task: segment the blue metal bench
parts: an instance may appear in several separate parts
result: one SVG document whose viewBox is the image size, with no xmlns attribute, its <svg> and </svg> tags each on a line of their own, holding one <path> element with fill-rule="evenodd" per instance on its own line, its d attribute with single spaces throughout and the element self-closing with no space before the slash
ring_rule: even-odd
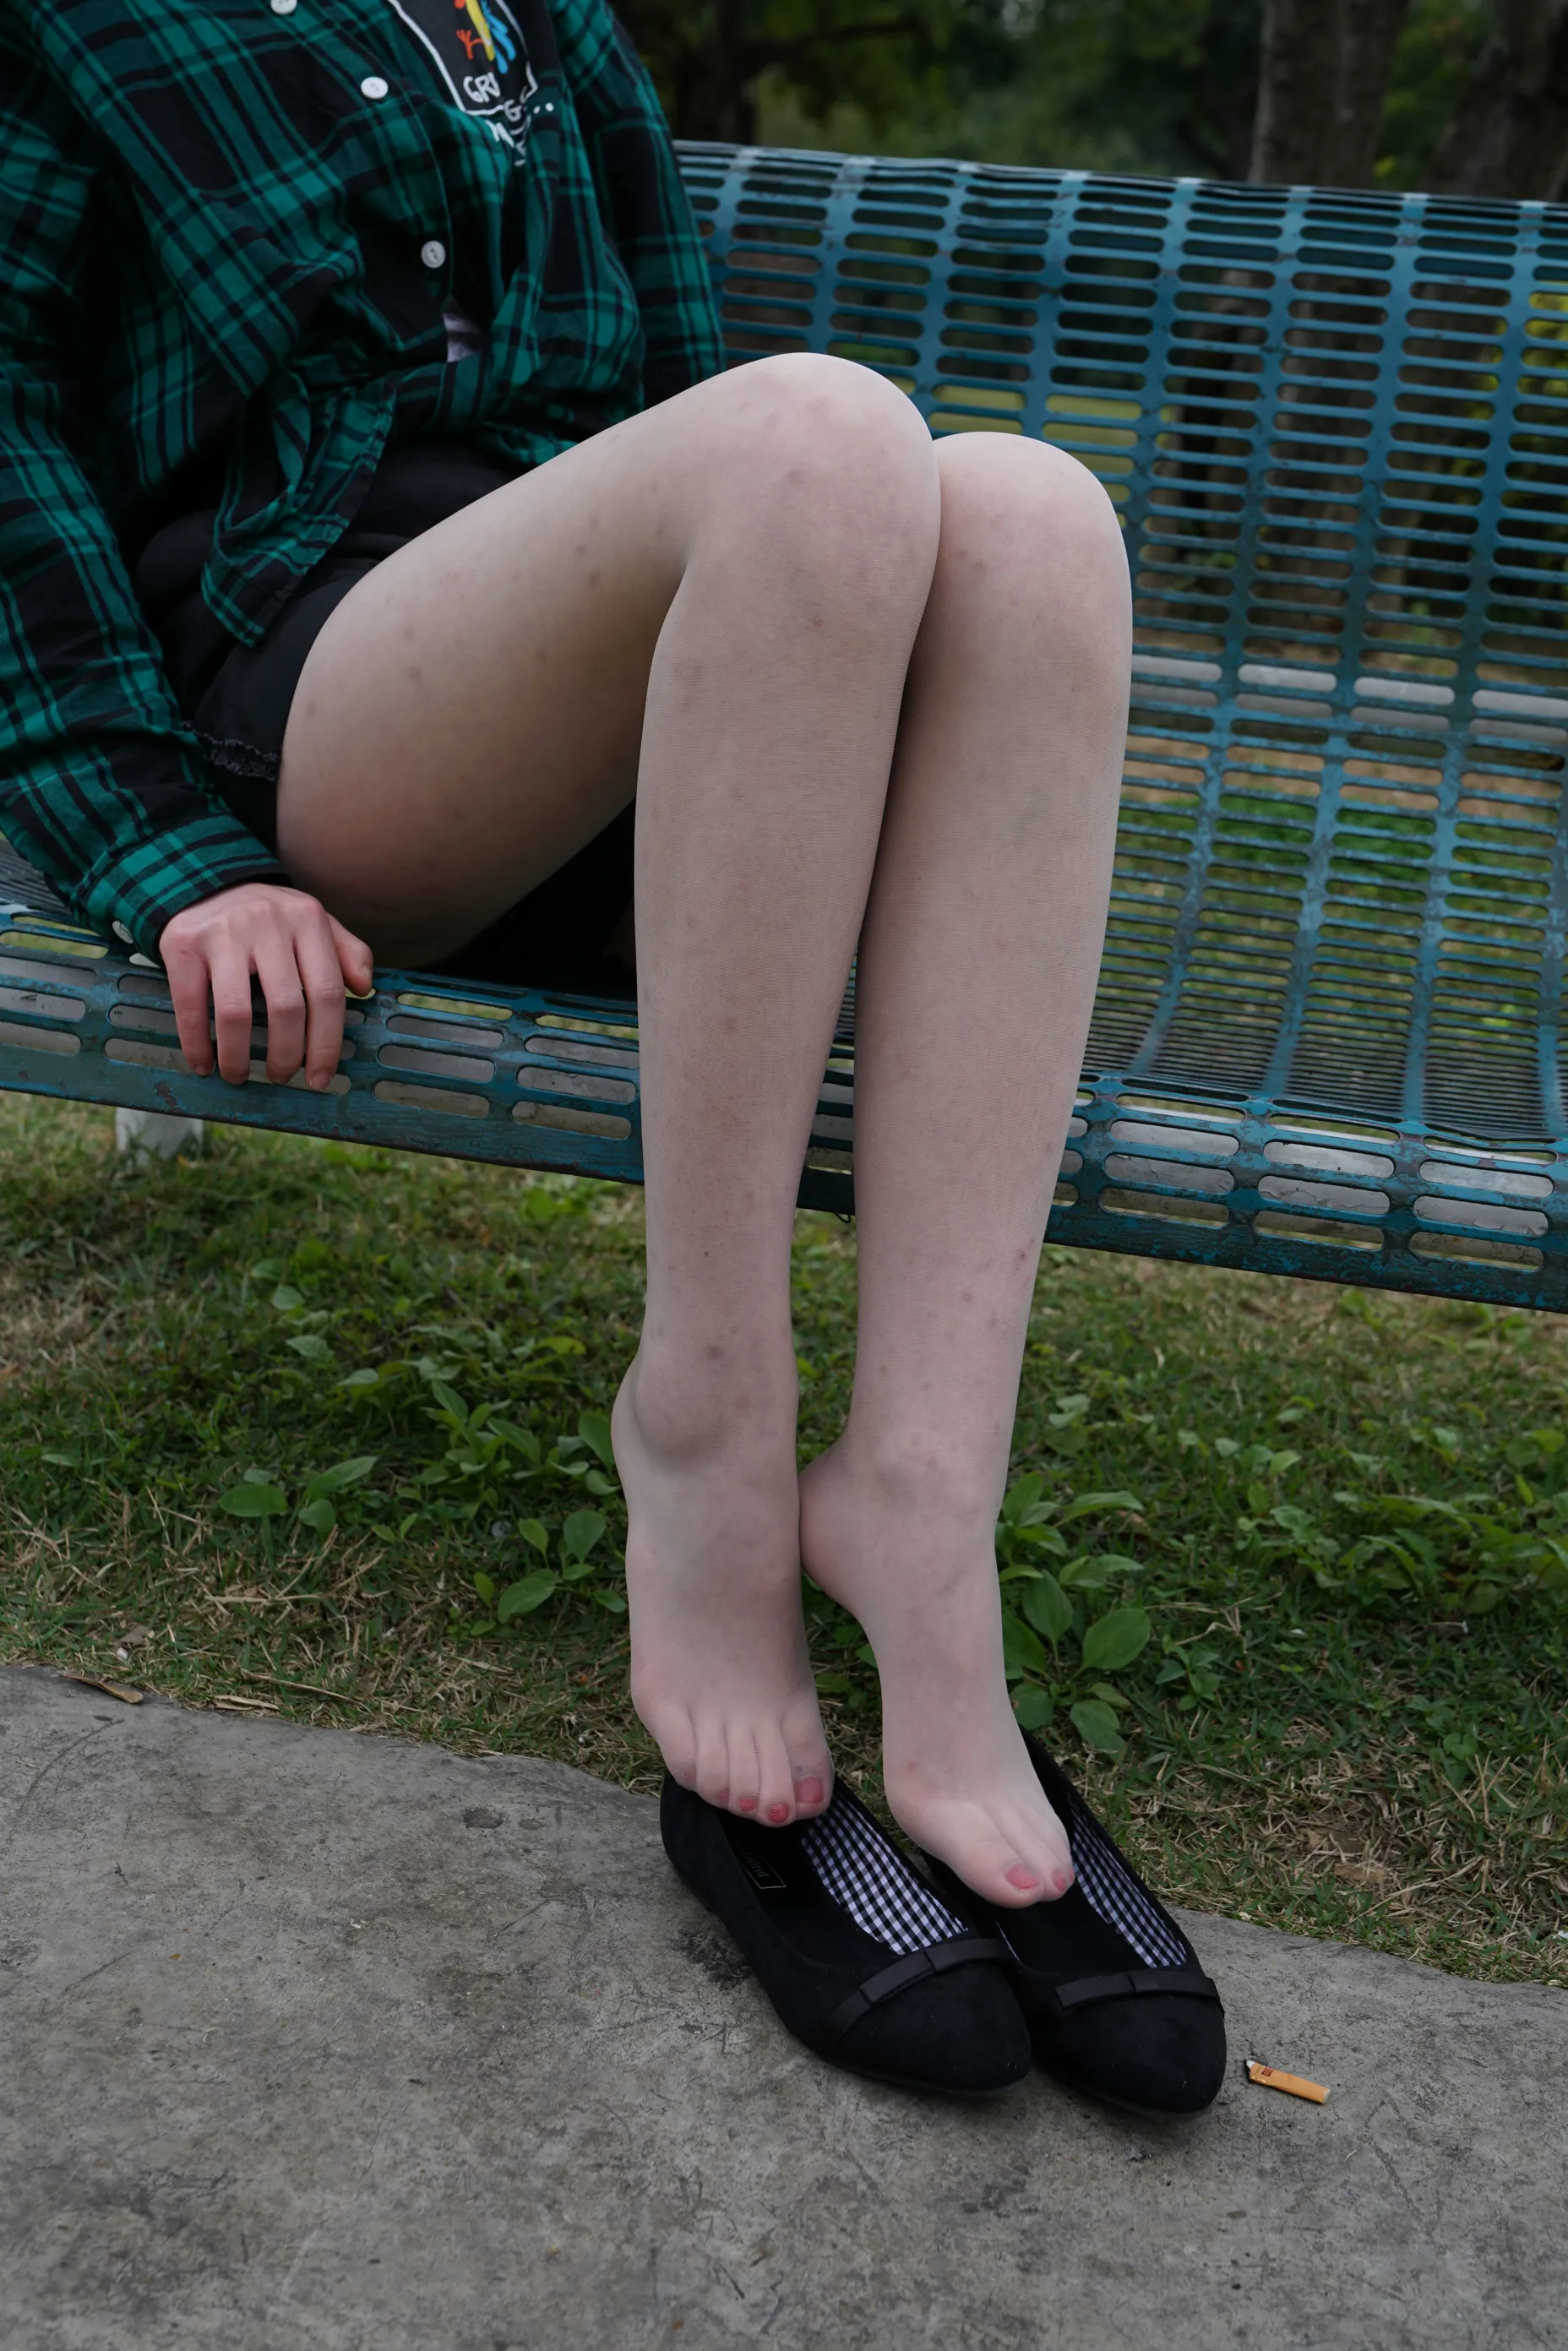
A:
<svg viewBox="0 0 1568 2351">
<path fill-rule="evenodd" d="M 1103 977 L 1050 1238 L 1079 1245 L 1540 1307 L 1568 1308 L 1568 1141 L 1560 1029 L 1568 883 L 1563 783 L 1568 743 L 1568 208 L 1270 189 L 689 146 L 682 164 L 710 241 L 734 360 L 806 348 L 862 360 L 906 388 L 936 433 L 979 429 L 1044 435 L 1100 475 L 1124 518 L 1137 596 L 1135 682 L 1116 882 Z M 226 1085 L 183 1073 L 161 974 L 74 925 L 36 875 L 15 860 L 0 865 L 0 1087 L 614 1178 L 640 1177 L 635 1012 L 627 1003 L 484 988 L 392 970 L 354 1014 L 335 1093 Z M 852 1204 L 852 1025 L 843 1024 L 800 1193 L 808 1206 Z"/>
</svg>

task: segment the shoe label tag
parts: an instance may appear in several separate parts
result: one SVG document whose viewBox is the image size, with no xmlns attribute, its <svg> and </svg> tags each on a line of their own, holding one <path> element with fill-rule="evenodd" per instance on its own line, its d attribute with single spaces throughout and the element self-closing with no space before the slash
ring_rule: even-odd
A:
<svg viewBox="0 0 1568 2351">
<path fill-rule="evenodd" d="M 786 1881 L 765 1859 L 748 1850 L 742 1848 L 737 1853 L 737 1857 L 745 1872 L 758 1890 L 765 1892 L 786 1891 Z"/>
</svg>

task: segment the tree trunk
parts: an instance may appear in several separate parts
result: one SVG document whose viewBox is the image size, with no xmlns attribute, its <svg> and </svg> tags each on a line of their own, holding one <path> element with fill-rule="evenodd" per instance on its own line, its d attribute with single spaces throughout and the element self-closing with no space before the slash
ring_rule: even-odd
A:
<svg viewBox="0 0 1568 2351">
<path fill-rule="evenodd" d="M 1409 0 L 1340 0 L 1343 23 L 1333 134 L 1323 181 L 1335 187 L 1362 188 L 1373 186 L 1381 120 L 1399 37 L 1409 8 Z"/>
<path fill-rule="evenodd" d="M 1379 126 L 1398 37 L 1410 0 L 1265 0 L 1258 102 L 1249 177 L 1254 182 L 1357 187 L 1372 185 Z"/>
<path fill-rule="evenodd" d="M 1336 108 L 1341 0 L 1266 0 L 1261 37 L 1259 94 L 1249 178 L 1254 182 L 1284 185 L 1318 181 Z"/>
<path fill-rule="evenodd" d="M 711 0 L 707 38 L 683 48 L 674 68 L 674 131 L 679 137 L 748 145 L 755 142 L 757 123 L 756 78 L 758 68 L 747 18 L 759 12 L 748 7 L 746 0 Z"/>
<path fill-rule="evenodd" d="M 1568 0 L 1494 0 L 1494 27 L 1428 169 L 1427 184 L 1434 192 L 1493 197 L 1551 198 L 1558 193 L 1568 173 Z"/>
</svg>

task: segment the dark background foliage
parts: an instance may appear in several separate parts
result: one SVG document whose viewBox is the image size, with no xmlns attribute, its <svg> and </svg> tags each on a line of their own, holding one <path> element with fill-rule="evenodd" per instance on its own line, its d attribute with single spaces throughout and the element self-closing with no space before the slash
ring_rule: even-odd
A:
<svg viewBox="0 0 1568 2351">
<path fill-rule="evenodd" d="M 1556 196 L 1568 174 L 1568 0 L 622 0 L 622 14 L 656 77 L 678 136 L 913 154 L 951 154 L 1003 162 L 1513 196 Z"/>
</svg>

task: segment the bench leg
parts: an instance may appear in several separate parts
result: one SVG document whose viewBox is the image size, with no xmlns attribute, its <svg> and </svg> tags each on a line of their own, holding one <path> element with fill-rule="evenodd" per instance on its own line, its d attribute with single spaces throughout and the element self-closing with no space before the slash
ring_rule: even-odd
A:
<svg viewBox="0 0 1568 2351">
<path fill-rule="evenodd" d="M 120 1107 L 115 1113 L 115 1144 L 119 1155 L 142 1160 L 173 1158 L 183 1152 L 200 1149 L 204 1132 L 204 1121 L 187 1116 L 167 1114 Z"/>
</svg>

